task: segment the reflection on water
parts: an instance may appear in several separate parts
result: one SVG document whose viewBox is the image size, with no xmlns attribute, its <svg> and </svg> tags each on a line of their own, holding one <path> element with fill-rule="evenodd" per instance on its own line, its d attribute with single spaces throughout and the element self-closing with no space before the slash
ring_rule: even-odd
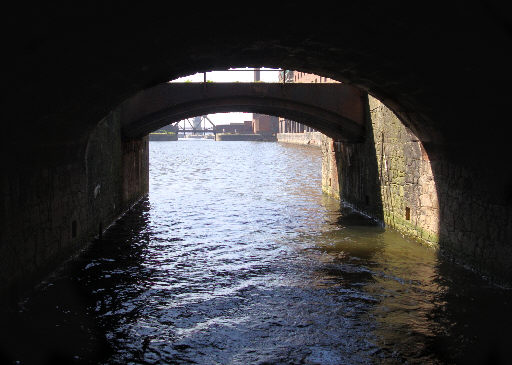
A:
<svg viewBox="0 0 512 365">
<path fill-rule="evenodd" d="M 492 287 L 470 272 L 437 257 L 436 252 L 339 208 L 339 203 L 321 194 L 320 186 L 320 152 L 314 148 L 255 142 L 190 141 L 151 142 L 150 195 L 112 227 L 104 237 L 49 279 L 16 310 L 6 313 L 0 347 L 0 360 L 23 363 L 184 364 L 288 364 L 507 363 L 510 358 L 512 298 L 510 291 Z"/>
</svg>

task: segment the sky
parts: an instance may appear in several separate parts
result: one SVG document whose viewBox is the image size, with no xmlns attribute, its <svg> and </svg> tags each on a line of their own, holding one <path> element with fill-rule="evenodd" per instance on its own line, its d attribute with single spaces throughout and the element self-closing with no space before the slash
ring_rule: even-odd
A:
<svg viewBox="0 0 512 365">
<path fill-rule="evenodd" d="M 254 82 L 254 73 L 252 67 L 248 71 L 215 71 L 207 72 L 207 81 L 222 82 Z M 208 117 L 214 124 L 221 124 L 240 123 L 245 121 L 252 120 L 252 113 L 218 113 L 216 114 L 209 114 Z M 278 69 L 261 68 L 261 70 L 274 70 L 272 71 L 264 71 L 260 72 L 260 79 L 264 82 L 278 82 Z M 184 82 L 188 81 L 195 82 L 203 82 L 204 78 L 203 73 L 199 73 L 183 77 L 170 81 L 173 82 Z M 242 68 L 237 68 L 233 70 L 245 70 Z"/>
</svg>

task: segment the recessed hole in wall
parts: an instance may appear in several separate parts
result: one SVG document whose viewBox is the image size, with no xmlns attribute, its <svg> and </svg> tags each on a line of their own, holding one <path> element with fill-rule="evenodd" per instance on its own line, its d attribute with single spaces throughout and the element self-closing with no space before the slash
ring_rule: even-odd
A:
<svg viewBox="0 0 512 365">
<path fill-rule="evenodd" d="M 77 234 L 77 223 L 75 219 L 73 222 L 72 220 L 71 230 L 72 238 L 76 238 Z"/>
<path fill-rule="evenodd" d="M 407 207 L 405 209 L 406 220 L 410 220 L 410 209 L 411 208 Z"/>
<path fill-rule="evenodd" d="M 329 178 L 329 186 L 331 186 L 331 178 Z"/>
</svg>

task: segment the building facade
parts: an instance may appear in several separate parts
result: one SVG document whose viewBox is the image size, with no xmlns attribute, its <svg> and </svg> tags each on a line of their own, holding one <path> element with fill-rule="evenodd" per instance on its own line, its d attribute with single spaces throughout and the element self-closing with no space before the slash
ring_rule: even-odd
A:
<svg viewBox="0 0 512 365">
<path fill-rule="evenodd" d="M 228 124 L 216 125 L 216 129 L 215 127 L 217 133 L 231 133 L 248 134 L 252 134 L 253 132 L 252 121 L 245 121 L 242 123 L 232 123 Z"/>
<path fill-rule="evenodd" d="M 253 133 L 258 134 L 274 134 L 278 133 L 278 117 L 263 114 L 253 113 L 253 117 L 252 124 Z"/>
</svg>

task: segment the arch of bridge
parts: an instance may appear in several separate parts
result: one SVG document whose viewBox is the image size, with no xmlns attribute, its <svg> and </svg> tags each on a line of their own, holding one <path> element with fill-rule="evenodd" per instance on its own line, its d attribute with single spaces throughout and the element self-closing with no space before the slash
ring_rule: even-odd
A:
<svg viewBox="0 0 512 365">
<path fill-rule="evenodd" d="M 368 3 L 363 1 L 348 5 L 320 1 L 305 8 L 286 3 L 260 2 L 256 8 L 240 17 L 240 8 L 220 3 L 202 4 L 199 12 L 195 4 L 181 4 L 180 15 L 154 6 L 146 8 L 124 4 L 122 8 L 104 6 L 100 8 L 80 0 L 70 8 L 57 8 L 44 4 L 9 12 L 5 26 L 16 26 L 4 48 L 7 73 L 2 83 L 9 92 L 4 101 L 5 120 L 17 120 L 4 126 L 5 134 L 13 137 L 2 146 L 8 150 L 15 149 L 20 138 L 35 146 L 45 144 L 43 151 L 85 144 L 88 136 L 103 117 L 137 92 L 178 77 L 204 71 L 249 66 L 279 67 L 319 74 L 357 86 L 384 101 L 423 142 L 429 154 L 442 153 L 443 157 L 459 163 L 470 161 L 480 169 L 497 171 L 501 165 L 493 156 L 507 154 L 508 138 L 502 131 L 506 124 L 502 108 L 509 102 L 509 94 L 504 86 L 511 84 L 510 19 L 497 2 L 466 2 L 463 8 L 458 4 L 429 5 L 419 9 L 417 4 Z M 69 153 L 57 153 L 58 158 L 65 158 Z M 511 178 L 501 171 L 499 178 Z"/>
<path fill-rule="evenodd" d="M 139 137 L 168 124 L 187 118 L 218 112 L 253 112 L 279 116 L 307 124 L 331 137 L 341 141 L 354 142 L 362 142 L 364 135 L 364 94 L 361 90 L 348 85 L 338 84 L 288 84 L 266 83 L 165 83 L 143 91 L 126 101 L 117 109 L 124 135 L 128 137 Z"/>
<path fill-rule="evenodd" d="M 194 2 L 180 3 L 180 12 L 127 3 L 120 7 L 79 0 L 57 7 L 45 2 L 6 12 L 3 23 L 5 39 L 2 46 L 4 66 L 3 87 L 3 140 L 1 146 L 8 173 L 22 168 L 37 173 L 41 162 L 66 168 L 83 159 L 89 137 L 106 115 L 139 92 L 175 78 L 199 72 L 237 67 L 278 67 L 321 75 L 358 87 L 383 101 L 422 142 L 432 163 L 434 178 L 446 177 L 457 179 L 464 168 L 471 172 L 471 179 L 457 181 L 464 189 L 453 192 L 447 184 L 440 184 L 439 210 L 446 213 L 446 220 L 461 221 L 500 237 L 509 234 L 512 199 L 512 170 L 508 168 L 509 144 L 507 108 L 510 101 L 512 51 L 512 12 L 493 1 L 444 2 L 440 5 L 396 2 L 345 2 L 317 1 L 304 7 L 287 2 L 261 2 L 246 11 L 221 1 L 198 5 Z M 451 204 L 450 195 L 457 194 L 471 203 L 477 194 L 486 205 L 473 207 L 479 213 L 466 222 L 458 213 L 463 205 Z M 497 219 L 486 227 L 481 222 L 491 206 L 494 213 L 487 222 Z M 445 168 L 435 160 L 442 159 L 452 163 L 453 168 Z M 496 246 L 496 242 L 482 240 L 481 245 Z M 502 257 L 510 251 L 503 241 Z M 18 179 L 9 194 L 24 182 Z M 457 247 L 464 249 L 466 242 L 461 241 Z"/>
</svg>

